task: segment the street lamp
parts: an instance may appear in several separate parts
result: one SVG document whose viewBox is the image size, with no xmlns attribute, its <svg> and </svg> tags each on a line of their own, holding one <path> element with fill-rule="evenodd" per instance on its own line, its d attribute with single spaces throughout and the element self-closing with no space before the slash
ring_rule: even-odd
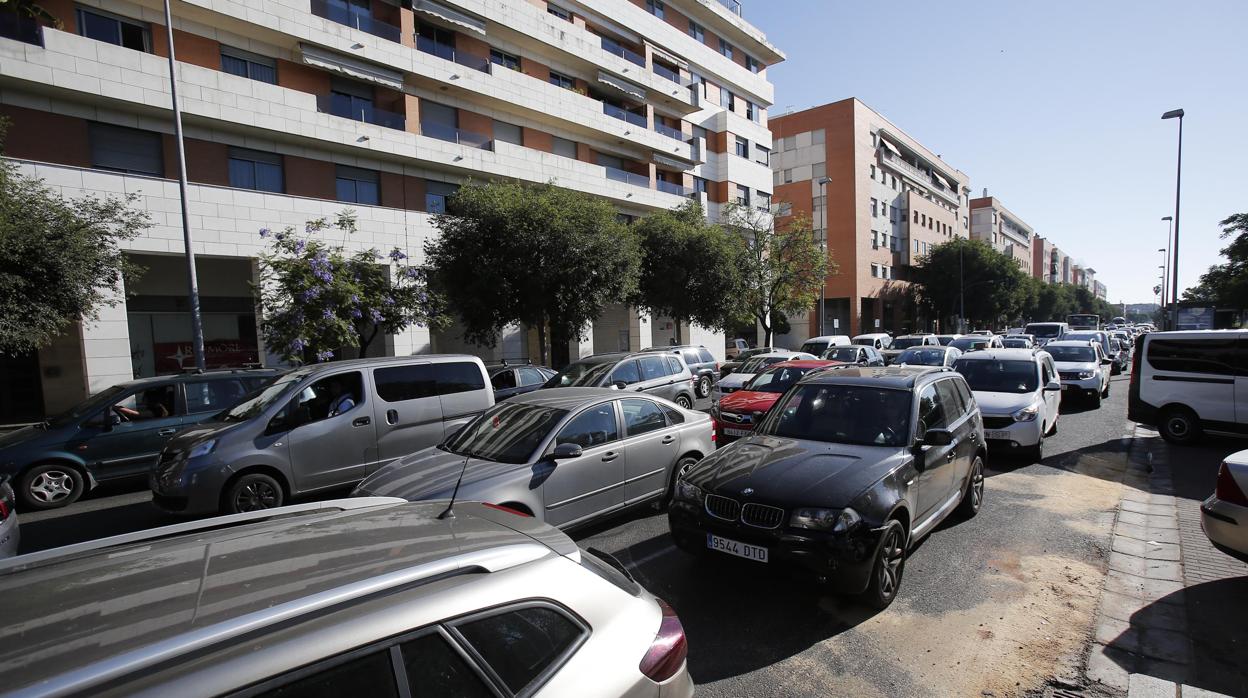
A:
<svg viewBox="0 0 1248 698">
<path fill-rule="evenodd" d="M 826 254 L 827 246 L 826 242 L 827 230 L 827 211 L 826 186 L 829 181 L 829 177 L 823 177 L 818 180 L 822 199 L 821 214 L 821 227 L 823 231 L 823 238 L 821 241 L 821 245 Z M 819 337 L 825 335 L 824 325 L 825 321 L 824 317 L 825 313 L 824 307 L 826 291 L 826 275 L 821 284 L 817 307 L 818 316 L 817 325 Z"/>
<path fill-rule="evenodd" d="M 1173 307 L 1170 329 L 1178 330 L 1178 272 L 1179 250 L 1181 174 L 1182 130 L 1184 109 L 1176 109 L 1164 113 L 1161 118 L 1165 119 L 1178 118 L 1179 122 L 1178 137 L 1178 152 L 1176 168 L 1176 198 L 1173 225 L 1173 240 L 1171 246 L 1172 268 L 1170 278 L 1171 287 L 1170 302 Z"/>
<path fill-rule="evenodd" d="M 1164 262 L 1168 267 L 1163 279 L 1163 290 L 1167 288 L 1167 283 L 1169 279 L 1169 272 L 1171 238 L 1173 229 L 1173 216 L 1166 216 L 1161 219 L 1168 222 L 1168 229 L 1166 247 L 1162 250 L 1166 253 Z M 1166 314 L 1165 310 L 1166 304 L 1167 294 L 1163 292 L 1162 299 L 1162 307 L 1163 329 L 1165 329 L 1165 320 Z"/>
</svg>

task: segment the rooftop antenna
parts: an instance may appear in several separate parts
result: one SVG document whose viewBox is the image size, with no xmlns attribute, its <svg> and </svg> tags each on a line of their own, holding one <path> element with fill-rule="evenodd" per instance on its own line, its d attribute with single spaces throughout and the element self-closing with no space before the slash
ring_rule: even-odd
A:
<svg viewBox="0 0 1248 698">
<path fill-rule="evenodd" d="M 463 466 L 461 468 L 461 472 L 458 477 L 450 500 L 447 507 L 437 518 L 441 520 L 456 518 L 453 510 L 453 506 L 457 497 L 458 491 L 467 467 L 470 457 L 469 455 L 465 455 Z"/>
</svg>

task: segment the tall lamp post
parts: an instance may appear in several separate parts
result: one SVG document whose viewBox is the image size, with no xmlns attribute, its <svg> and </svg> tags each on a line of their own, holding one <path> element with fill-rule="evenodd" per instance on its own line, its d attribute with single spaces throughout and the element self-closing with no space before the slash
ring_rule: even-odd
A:
<svg viewBox="0 0 1248 698">
<path fill-rule="evenodd" d="M 1182 132 L 1184 109 L 1175 109 L 1162 114 L 1162 120 L 1174 118 L 1179 119 L 1178 140 L 1178 152 L 1176 168 L 1176 196 L 1173 225 L 1173 237 L 1171 245 L 1171 266 L 1170 277 L 1171 291 L 1169 300 L 1173 308 L 1172 312 L 1170 330 L 1178 330 L 1178 288 L 1179 284 L 1178 275 L 1179 251 L 1181 175 Z"/>
<path fill-rule="evenodd" d="M 826 241 L 827 231 L 827 211 L 828 203 L 826 197 L 826 186 L 829 181 L 829 177 L 823 177 L 818 181 L 820 188 L 822 202 L 821 211 L 821 225 L 823 238 L 820 242 L 826 256 L 827 245 Z M 817 307 L 818 316 L 817 325 L 819 336 L 825 336 L 825 313 L 826 275 L 821 284 Z"/>
<path fill-rule="evenodd" d="M 1165 257 L 1163 261 L 1166 266 L 1166 271 L 1163 280 L 1162 308 L 1163 312 L 1163 329 L 1165 329 L 1164 319 L 1166 316 L 1166 301 L 1169 295 L 1165 292 L 1169 278 L 1170 250 L 1172 244 L 1171 240 L 1173 231 L 1173 216 L 1166 216 L 1161 219 L 1168 222 L 1168 230 L 1166 243 L 1166 247 L 1161 250 L 1165 253 Z"/>
<path fill-rule="evenodd" d="M 188 185 L 183 132 L 180 105 L 177 88 L 174 40 L 171 11 L 171 0 L 164 0 L 165 24 L 167 33 L 170 88 L 178 158 L 178 167 L 184 247 L 188 278 L 189 307 L 192 327 L 192 347 L 196 368 L 200 372 L 206 371 L 203 330 L 195 260 L 188 211 Z"/>
</svg>

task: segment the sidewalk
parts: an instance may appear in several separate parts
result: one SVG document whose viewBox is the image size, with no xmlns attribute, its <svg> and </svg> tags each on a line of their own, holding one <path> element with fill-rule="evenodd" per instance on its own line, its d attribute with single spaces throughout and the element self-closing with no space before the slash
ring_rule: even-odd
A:
<svg viewBox="0 0 1248 698">
<path fill-rule="evenodd" d="M 1215 470 L 1217 463 L 1205 463 L 1209 454 L 1177 453 L 1153 431 L 1136 426 L 1133 435 L 1123 493 L 1115 521 L 1106 584 L 1101 597 L 1094 642 L 1087 663 L 1087 677 L 1105 687 L 1127 692 L 1130 697 L 1248 695 L 1248 668 L 1242 660 L 1248 641 L 1242 625 L 1248 614 L 1248 567 L 1212 548 L 1200 528 L 1199 487 L 1189 488 L 1188 496 L 1176 496 L 1171 466 Z M 1215 479 L 1208 477 L 1208 489 L 1211 493 Z"/>
</svg>

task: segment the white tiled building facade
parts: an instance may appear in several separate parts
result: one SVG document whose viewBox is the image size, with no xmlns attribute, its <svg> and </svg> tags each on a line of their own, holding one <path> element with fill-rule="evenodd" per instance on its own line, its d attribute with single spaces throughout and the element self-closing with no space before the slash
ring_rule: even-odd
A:
<svg viewBox="0 0 1248 698">
<path fill-rule="evenodd" d="M 624 216 L 637 217 L 696 198 L 716 217 L 722 203 L 738 199 L 766 209 L 771 199 L 769 108 L 774 99 L 765 68 L 784 58 L 729 0 L 401 0 L 193 0 L 174 2 L 175 46 L 187 144 L 190 224 L 195 241 L 207 339 L 219 364 L 272 362 L 256 338 L 259 318 L 251 294 L 264 227 L 277 229 L 352 208 L 360 230 L 344 242 L 349 250 L 398 247 L 418 262 L 446 196 L 467 178 L 547 182 L 608 199 Z M 173 370 L 190 339 L 163 10 L 159 0 L 44 0 L 41 4 L 61 20 L 61 30 L 9 21 L 0 45 L 0 113 L 10 121 L 6 155 L 65 195 L 134 193 L 153 226 L 126 247 L 147 271 L 119 304 L 32 356 L 0 363 L 0 383 L 27 397 L 25 411 L 0 406 L 0 422 L 40 417 L 121 380 Z M 674 332 L 670 320 L 610 307 L 571 350 L 571 356 L 667 343 Z M 383 352 L 471 351 L 489 359 L 536 356 L 531 332 L 517 327 L 492 348 L 467 345 L 457 329 L 436 333 L 414 326 L 384 341 Z M 682 336 L 723 356 L 723 335 L 693 327 Z"/>
</svg>

